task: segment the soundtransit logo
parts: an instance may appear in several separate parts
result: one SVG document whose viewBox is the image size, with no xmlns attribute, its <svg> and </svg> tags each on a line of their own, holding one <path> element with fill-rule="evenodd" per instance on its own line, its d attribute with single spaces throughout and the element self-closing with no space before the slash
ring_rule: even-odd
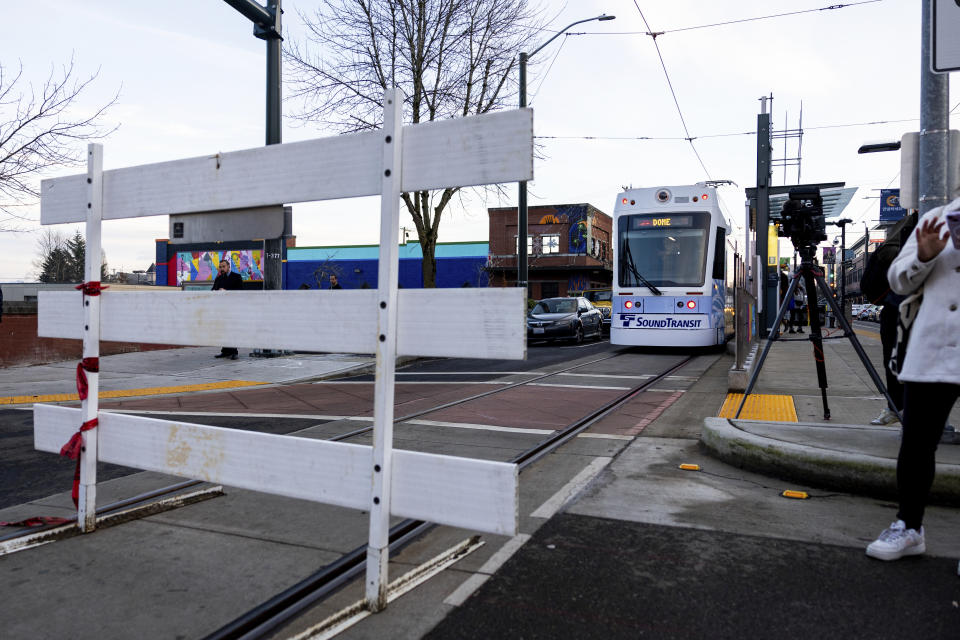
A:
<svg viewBox="0 0 960 640">
<path fill-rule="evenodd" d="M 704 328 L 703 319 L 676 318 L 671 316 L 654 318 L 644 316 L 637 314 L 627 314 L 621 313 L 620 316 L 622 328 L 641 328 L 664 329 L 695 329 Z"/>
</svg>

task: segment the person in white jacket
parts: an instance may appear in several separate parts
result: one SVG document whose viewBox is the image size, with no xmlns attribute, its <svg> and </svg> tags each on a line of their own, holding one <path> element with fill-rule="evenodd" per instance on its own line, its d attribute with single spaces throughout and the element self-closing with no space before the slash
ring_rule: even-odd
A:
<svg viewBox="0 0 960 640">
<path fill-rule="evenodd" d="M 944 207 L 935 208 L 920 218 L 916 229 L 888 270 L 888 280 L 893 292 L 908 296 L 923 287 L 923 299 L 912 328 L 905 359 L 899 377 L 904 384 L 903 427 L 897 465 L 899 508 L 896 521 L 866 548 L 867 556 L 887 561 L 925 553 L 925 541 L 922 523 L 925 508 L 935 472 L 935 453 L 950 412 L 960 393 L 960 251 L 954 246 L 945 223 L 945 213 L 960 210 L 960 197 Z"/>
</svg>

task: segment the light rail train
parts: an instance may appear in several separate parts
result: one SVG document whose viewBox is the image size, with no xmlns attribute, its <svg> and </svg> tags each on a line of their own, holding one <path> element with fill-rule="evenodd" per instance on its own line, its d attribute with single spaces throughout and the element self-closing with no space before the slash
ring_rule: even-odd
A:
<svg viewBox="0 0 960 640">
<path fill-rule="evenodd" d="M 729 217 L 721 210 L 714 183 L 698 183 L 694 185 L 628 189 L 618 195 L 613 214 L 614 239 L 613 294 L 610 342 L 619 345 L 688 347 L 722 345 L 733 335 L 733 258 L 735 246 Z"/>
</svg>

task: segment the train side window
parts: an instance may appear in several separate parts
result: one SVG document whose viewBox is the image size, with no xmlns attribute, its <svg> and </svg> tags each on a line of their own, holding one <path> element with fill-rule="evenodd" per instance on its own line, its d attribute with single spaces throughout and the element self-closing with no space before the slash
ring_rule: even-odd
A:
<svg viewBox="0 0 960 640">
<path fill-rule="evenodd" d="M 719 226 L 716 230 L 714 261 L 712 279 L 724 279 L 725 263 L 725 229 Z"/>
</svg>

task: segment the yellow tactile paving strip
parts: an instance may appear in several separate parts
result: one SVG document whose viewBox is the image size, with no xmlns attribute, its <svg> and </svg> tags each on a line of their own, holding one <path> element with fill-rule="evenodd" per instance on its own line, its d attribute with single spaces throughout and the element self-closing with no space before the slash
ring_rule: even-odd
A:
<svg viewBox="0 0 960 640">
<path fill-rule="evenodd" d="M 232 380 L 226 381 L 175 386 L 143 388 L 137 389 L 100 391 L 99 395 L 100 399 L 122 398 L 173 394 L 212 390 L 219 390 L 263 385 L 270 383 L 253 381 Z M 0 405 L 28 404 L 42 402 L 61 402 L 78 401 L 79 397 L 77 393 L 69 394 L 54 394 L 23 396 L 0 397 Z"/>
<path fill-rule="evenodd" d="M 792 395 L 784 395 L 750 394 L 739 417 L 740 419 L 763 420 L 778 422 L 799 422 Z M 717 417 L 734 418 L 744 394 L 739 393 L 729 393 L 726 398 Z"/>
<path fill-rule="evenodd" d="M 861 329 L 855 329 L 854 332 L 858 335 L 875 339 L 880 340 L 881 338 L 880 334 L 878 333 Z"/>
</svg>

